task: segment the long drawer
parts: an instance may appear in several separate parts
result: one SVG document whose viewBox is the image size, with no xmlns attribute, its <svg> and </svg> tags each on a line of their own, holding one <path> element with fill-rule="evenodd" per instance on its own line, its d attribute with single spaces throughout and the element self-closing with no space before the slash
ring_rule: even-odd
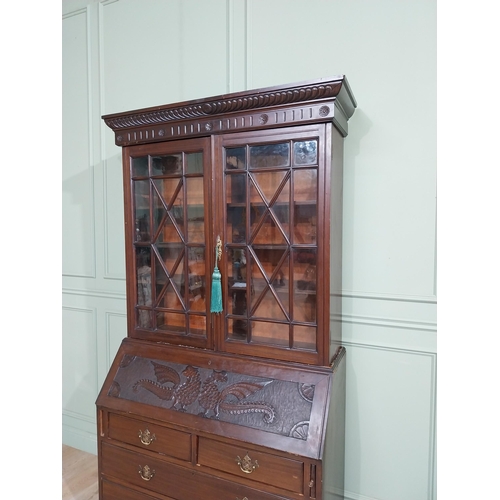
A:
<svg viewBox="0 0 500 500">
<path fill-rule="evenodd" d="M 200 436 L 198 447 L 198 465 L 224 472 L 259 483 L 301 494 L 304 489 L 304 463 L 299 461 L 250 449 L 241 445 L 228 444 Z"/>
<path fill-rule="evenodd" d="M 188 433 L 127 417 L 110 413 L 108 424 L 108 436 L 112 439 L 153 451 L 175 458 L 187 461 L 191 461 L 191 435 Z"/>
<path fill-rule="evenodd" d="M 104 500 L 158 500 L 158 498 L 151 496 L 130 488 L 105 480 L 102 480 L 102 491 Z M 162 500 L 173 500 L 166 497 L 162 497 Z"/>
<path fill-rule="evenodd" d="M 129 484 L 133 488 L 143 488 L 176 500 L 245 500 L 288 500 L 289 497 L 270 494 L 229 481 L 197 472 L 197 471 L 169 463 L 164 460 L 117 447 L 103 442 L 101 446 L 101 455 L 102 463 L 101 474 L 105 480 L 115 480 Z M 147 496 L 133 493 L 130 500 L 149 500 Z M 115 500 L 114 496 L 106 497 L 102 500 Z M 113 485 L 113 495 L 118 486 Z M 128 497 L 124 497 L 119 500 L 129 500 Z"/>
</svg>

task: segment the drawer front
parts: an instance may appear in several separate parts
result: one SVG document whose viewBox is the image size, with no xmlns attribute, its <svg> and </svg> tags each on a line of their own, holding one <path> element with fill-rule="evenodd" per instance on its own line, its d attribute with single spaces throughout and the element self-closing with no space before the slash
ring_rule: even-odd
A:
<svg viewBox="0 0 500 500">
<path fill-rule="evenodd" d="M 111 413 L 109 414 L 108 433 L 109 437 L 118 441 L 137 446 L 141 448 L 160 453 L 178 459 L 187 461 L 191 461 L 191 435 L 184 432 L 141 421 L 141 420 L 125 417 Z"/>
<path fill-rule="evenodd" d="M 153 497 L 142 493 L 127 487 L 122 486 L 115 483 L 104 480 L 103 479 L 102 484 L 103 499 L 102 497 L 101 500 L 158 500 L 157 497 Z M 168 497 L 164 497 L 164 500 L 173 500 Z"/>
<path fill-rule="evenodd" d="M 101 472 L 104 476 L 126 482 L 133 486 L 146 489 L 175 499 L 186 498 L 189 493 L 195 495 L 195 485 L 192 479 L 194 472 L 164 461 L 158 457 L 143 455 L 137 452 L 124 449 L 102 442 L 101 449 Z"/>
<path fill-rule="evenodd" d="M 303 493 L 304 485 L 304 466 L 303 462 L 257 451 L 241 446 L 226 444 L 210 439 L 199 437 L 198 464 L 207 467 L 221 471 L 262 484 L 297 493 Z"/>
<path fill-rule="evenodd" d="M 245 500 L 289 500 L 287 496 L 274 495 L 225 480 L 199 473 L 194 470 L 165 462 L 158 458 L 154 458 L 110 445 L 102 442 L 101 451 L 101 474 L 107 477 L 103 479 L 110 494 L 109 498 L 105 496 L 104 500 L 151 500 L 149 496 L 130 490 L 129 496 L 116 496 L 121 492 L 120 487 L 107 480 L 114 478 L 128 483 L 132 488 L 136 487 L 143 488 L 173 500 Z"/>
</svg>

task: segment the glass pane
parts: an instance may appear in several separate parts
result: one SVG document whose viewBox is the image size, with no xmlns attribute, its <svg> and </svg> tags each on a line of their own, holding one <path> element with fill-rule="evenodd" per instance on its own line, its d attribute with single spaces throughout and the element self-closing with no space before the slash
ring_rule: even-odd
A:
<svg viewBox="0 0 500 500">
<path fill-rule="evenodd" d="M 156 189 L 158 193 L 159 199 L 163 200 L 163 204 L 167 207 L 171 207 L 173 204 L 177 196 L 179 191 L 182 190 L 182 179 L 178 178 L 170 178 L 166 179 L 153 179 L 153 184 Z"/>
<path fill-rule="evenodd" d="M 281 205 L 275 205 L 272 209 L 272 211 L 279 223 L 280 232 L 289 239 L 289 204 L 283 204 Z"/>
<path fill-rule="evenodd" d="M 268 211 L 264 217 L 264 221 L 260 226 L 256 225 L 252 228 L 255 232 L 252 235 L 252 244 L 266 245 L 283 245 L 288 244 L 280 228 L 276 224 Z"/>
<path fill-rule="evenodd" d="M 246 315 L 247 309 L 247 285 L 246 281 L 247 269 L 247 260 L 244 250 L 238 249 L 229 249 L 227 263 L 228 289 L 228 306 L 230 314 L 239 315 Z"/>
<path fill-rule="evenodd" d="M 297 202 L 317 200 L 317 169 L 296 169 L 294 172 L 294 201 Z"/>
<path fill-rule="evenodd" d="M 295 142 L 293 146 L 294 154 L 294 165 L 308 165 L 317 163 L 317 140 L 313 140 L 311 141 L 307 141 Z"/>
<path fill-rule="evenodd" d="M 206 317 L 199 315 L 195 315 L 189 314 L 189 334 L 194 335 L 202 336 L 206 335 Z"/>
<path fill-rule="evenodd" d="M 196 153 L 190 153 L 185 155 L 185 161 L 186 173 L 191 174 L 203 174 L 203 153 L 198 152 Z"/>
<path fill-rule="evenodd" d="M 139 309 L 137 309 L 136 323 L 138 327 L 142 328 L 146 328 L 148 329 L 152 328 L 152 318 L 153 318 L 151 310 Z"/>
<path fill-rule="evenodd" d="M 153 188 L 153 233 L 155 236 L 160 226 L 165 225 L 167 214 L 167 209 L 164 203 L 165 203 L 159 195 L 157 191 Z"/>
<path fill-rule="evenodd" d="M 242 147 L 240 148 L 226 148 L 226 169 L 232 170 L 235 169 L 246 169 L 246 161 L 245 154 L 246 148 Z"/>
<path fill-rule="evenodd" d="M 176 264 L 180 259 L 184 251 L 184 247 L 181 245 L 165 244 L 155 245 L 155 247 L 163 262 L 165 267 L 169 273 L 173 274 L 173 271 Z"/>
<path fill-rule="evenodd" d="M 257 260 L 252 260 L 252 308 L 256 305 L 256 309 L 252 312 L 252 316 L 264 317 L 272 319 L 289 320 L 285 313 L 288 315 L 289 311 L 289 293 L 288 258 L 286 248 L 254 248 Z M 275 294 L 272 293 L 270 287 L 274 290 Z"/>
<path fill-rule="evenodd" d="M 150 306 L 152 305 L 152 292 L 151 269 L 151 252 L 150 248 L 136 248 L 137 291 L 137 305 Z"/>
<path fill-rule="evenodd" d="M 166 289 L 164 294 L 158 304 L 158 307 L 169 309 L 174 309 L 182 311 L 184 308 L 182 303 L 172 285 L 172 282 L 170 282 Z"/>
<path fill-rule="evenodd" d="M 307 326 L 295 325 L 293 328 L 293 347 L 303 349 L 316 350 L 316 327 L 311 326 Z"/>
<path fill-rule="evenodd" d="M 184 194 L 182 188 L 178 193 L 173 206 L 171 208 L 170 212 L 173 218 L 177 224 L 178 229 L 181 235 L 184 235 Z"/>
<path fill-rule="evenodd" d="M 273 198 L 279 190 L 284 179 L 288 174 L 288 172 L 283 170 L 276 172 L 256 172 L 251 175 L 253 181 L 250 196 L 251 202 L 261 203 L 262 199 L 255 186 L 257 186 L 263 194 L 265 199 L 269 204 Z M 287 197 L 286 201 L 288 201 Z"/>
<path fill-rule="evenodd" d="M 317 229 L 316 225 L 317 221 L 317 169 L 302 169 L 294 171 L 294 242 L 297 244 L 315 244 L 317 240 Z"/>
<path fill-rule="evenodd" d="M 288 319 L 284 314 L 278 302 L 267 286 L 266 285 L 267 290 L 264 294 L 262 299 L 253 313 L 252 316 L 271 319 L 284 321 Z"/>
<path fill-rule="evenodd" d="M 181 258 L 180 262 L 179 262 L 174 271 L 170 273 L 170 278 L 180 296 L 184 298 L 185 296 L 185 281 L 184 258 Z"/>
<path fill-rule="evenodd" d="M 246 204 L 246 173 L 240 174 L 232 174 L 226 176 L 226 197 L 227 201 L 234 204 L 239 203 Z"/>
<path fill-rule="evenodd" d="M 156 243 L 159 244 L 167 242 L 174 244 L 175 243 L 179 243 L 183 242 L 177 229 L 174 225 L 169 215 L 164 220 L 160 231 L 156 240 Z"/>
<path fill-rule="evenodd" d="M 259 263 L 253 259 L 251 259 L 251 288 L 252 286 L 251 295 L 251 306 L 252 312 L 256 305 L 268 290 L 269 289 L 268 282 L 264 275 L 259 266 L 260 262 Z M 264 312 L 263 316 L 268 317 Z"/>
<path fill-rule="evenodd" d="M 260 265 L 264 270 L 265 275 L 269 281 L 271 280 L 274 273 L 277 282 L 283 282 L 285 277 L 280 267 L 280 273 L 277 273 L 277 267 L 287 252 L 287 247 L 278 248 L 274 247 L 271 248 L 267 247 L 266 248 L 256 247 L 254 251 Z M 252 267 L 257 271 L 257 266 L 254 262 Z M 255 279 L 254 272 L 252 272 L 252 278 Z"/>
<path fill-rule="evenodd" d="M 251 205 L 250 216 L 250 227 L 251 233 L 250 239 L 255 243 L 254 239 L 256 234 L 260 231 L 262 227 L 261 223 L 263 220 L 264 216 L 268 214 L 267 210 L 265 206 L 260 204 Z"/>
<path fill-rule="evenodd" d="M 149 157 L 145 156 L 143 157 L 133 158 L 132 161 L 132 177 L 147 176 L 148 174 L 148 158 Z"/>
<path fill-rule="evenodd" d="M 189 205 L 198 206 L 204 206 L 204 194 L 203 177 L 195 177 L 193 178 L 186 178 L 187 201 Z"/>
<path fill-rule="evenodd" d="M 245 243 L 246 239 L 246 206 L 238 206 L 228 205 L 227 208 L 227 229 L 226 227 L 228 243 Z"/>
<path fill-rule="evenodd" d="M 189 293 L 188 298 L 189 302 L 188 306 L 190 310 L 204 312 L 206 312 L 205 289 L 205 281 L 200 276 L 191 274 L 189 276 Z"/>
<path fill-rule="evenodd" d="M 268 288 L 268 282 L 275 291 L 282 306 L 274 314 L 274 308 L 277 304 L 277 301 L 273 294 L 267 294 L 263 302 L 273 306 L 271 308 L 271 313 L 263 314 L 264 309 L 260 305 L 254 315 L 278 319 L 285 319 L 282 309 L 289 312 L 289 263 L 287 248 L 272 248 L 254 248 L 256 260 L 252 260 L 252 304 L 256 304 L 263 290 Z M 264 271 L 263 277 L 261 269 Z"/>
<path fill-rule="evenodd" d="M 316 249 L 301 249 L 294 252 L 294 263 L 293 267 L 294 279 L 294 310 L 293 315 L 295 321 L 304 322 L 316 322 L 316 282 L 317 278 L 316 273 Z"/>
<path fill-rule="evenodd" d="M 140 181 L 133 181 L 134 210 L 135 230 L 134 241 L 149 241 L 150 237 L 150 194 L 149 187 L 150 185 L 149 180 L 144 180 Z"/>
<path fill-rule="evenodd" d="M 173 155 L 159 156 L 152 157 L 152 175 L 167 175 L 178 174 L 182 173 L 182 154 L 171 154 Z"/>
<path fill-rule="evenodd" d="M 296 244 L 315 244 L 317 236 L 317 221 L 316 212 L 317 206 L 315 200 L 308 203 L 299 203 L 295 204 L 294 225 L 294 238 Z"/>
<path fill-rule="evenodd" d="M 240 319 L 228 319 L 228 337 L 233 340 L 247 340 L 248 325 L 248 321 Z"/>
<path fill-rule="evenodd" d="M 188 220 L 187 231 L 188 241 L 191 243 L 202 243 L 205 241 L 204 230 L 204 210 L 203 206 L 194 206 L 188 205 L 187 209 L 188 211 Z"/>
<path fill-rule="evenodd" d="M 186 318 L 185 314 L 179 314 L 170 312 L 166 313 L 162 312 L 157 312 L 156 317 L 157 324 L 157 328 L 161 330 L 166 330 L 181 334 L 186 334 Z"/>
<path fill-rule="evenodd" d="M 155 256 L 155 277 L 154 281 L 155 293 L 155 303 L 161 302 L 162 299 L 165 292 L 165 288 L 169 282 L 167 274 L 163 267 Z"/>
<path fill-rule="evenodd" d="M 188 249 L 188 278 L 189 284 L 188 305 L 189 309 L 195 311 L 206 312 L 206 292 L 205 259 L 205 249 L 203 248 L 196 247 Z"/>
<path fill-rule="evenodd" d="M 289 165 L 290 149 L 289 143 L 282 143 L 278 144 L 270 144 L 250 147 L 250 168 L 264 168 L 285 166 Z"/>
<path fill-rule="evenodd" d="M 251 321 L 252 333 L 251 338 L 253 343 L 260 343 L 284 346 L 289 346 L 289 330 L 290 328 L 288 324 L 273 323 L 256 321 Z"/>
<path fill-rule="evenodd" d="M 187 209 L 188 220 L 187 231 L 188 241 L 191 242 L 201 243 L 205 241 L 204 230 L 204 209 L 203 186 L 203 178 L 191 178 L 186 179 L 187 185 L 187 200 L 188 204 Z"/>
</svg>

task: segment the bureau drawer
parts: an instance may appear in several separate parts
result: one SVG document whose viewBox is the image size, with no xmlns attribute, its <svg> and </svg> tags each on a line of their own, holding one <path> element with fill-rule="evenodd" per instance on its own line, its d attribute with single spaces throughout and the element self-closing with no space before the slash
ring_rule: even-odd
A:
<svg viewBox="0 0 500 500">
<path fill-rule="evenodd" d="M 153 497 L 142 493 L 127 487 L 122 486 L 115 483 L 104 480 L 102 482 L 102 489 L 103 497 L 99 500 L 158 500 L 157 497 Z M 167 496 L 163 498 L 167 500 Z"/>
<path fill-rule="evenodd" d="M 191 461 L 191 435 L 188 433 L 153 424 L 139 420 L 110 413 L 108 424 L 108 436 L 112 439 L 166 455 L 175 458 L 187 461 Z"/>
<path fill-rule="evenodd" d="M 303 493 L 304 469 L 303 462 L 257 451 L 247 448 L 243 445 L 234 445 L 222 443 L 211 439 L 200 437 L 198 451 L 198 464 L 256 482 L 297 493 Z"/>
<path fill-rule="evenodd" d="M 150 500 L 149 496 L 132 490 L 139 487 L 175 500 L 245 500 L 289 500 L 287 496 L 274 495 L 205 474 L 200 473 L 195 470 L 169 463 L 159 458 L 152 458 L 133 451 L 120 448 L 106 443 L 102 443 L 101 450 L 101 472 L 103 476 L 102 480 L 110 492 L 110 498 L 106 497 L 100 500 Z M 121 482 L 127 482 L 130 486 L 128 496 L 118 496 L 121 490 L 119 486 L 108 481 L 113 478 Z"/>
<path fill-rule="evenodd" d="M 114 446 L 103 442 L 101 446 L 101 473 L 107 478 L 126 482 L 132 486 L 141 488 L 177 499 L 188 498 L 187 494 L 193 494 L 192 499 L 196 498 L 195 484 L 193 482 L 194 471 L 170 464 L 159 457 L 142 455 L 141 453 Z"/>
</svg>

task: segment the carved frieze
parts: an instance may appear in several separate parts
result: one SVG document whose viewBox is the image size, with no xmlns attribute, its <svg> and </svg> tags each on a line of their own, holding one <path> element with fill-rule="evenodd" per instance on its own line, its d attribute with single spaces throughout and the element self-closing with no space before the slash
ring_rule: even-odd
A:
<svg viewBox="0 0 500 500">
<path fill-rule="evenodd" d="M 332 119 L 344 135 L 348 132 L 344 129 L 355 105 L 347 83 L 344 77 L 338 77 L 330 80 L 320 80 L 302 85 L 298 84 L 283 88 L 271 88 L 245 92 L 203 100 L 189 101 L 175 105 L 168 105 L 103 116 L 104 121 L 115 133 L 115 141 L 117 145 L 122 146 L 180 138 L 193 137 L 215 132 L 219 133 L 293 124 L 306 123 L 322 119 Z M 261 112 L 265 107 L 266 113 Z"/>
</svg>

